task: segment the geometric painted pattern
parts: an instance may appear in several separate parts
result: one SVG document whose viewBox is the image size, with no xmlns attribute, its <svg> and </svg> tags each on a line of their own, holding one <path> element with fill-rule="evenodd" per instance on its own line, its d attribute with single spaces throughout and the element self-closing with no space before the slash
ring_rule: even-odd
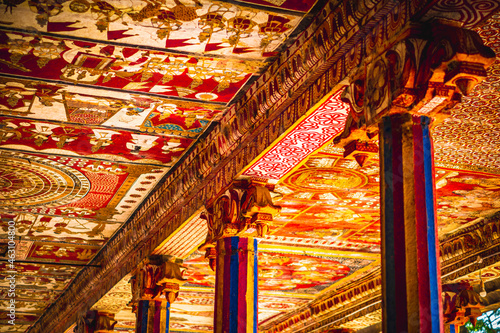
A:
<svg viewBox="0 0 500 333">
<path fill-rule="evenodd" d="M 90 189 L 91 183 L 82 173 L 78 171 L 52 160 L 36 156 L 23 157 L 17 158 L 7 158 L 6 153 L 0 156 L 0 205 L 5 209 L 25 209 L 37 207 L 49 207 L 60 206 L 81 199 L 87 194 Z"/>
<path fill-rule="evenodd" d="M 332 139 L 343 130 L 349 109 L 349 105 L 340 100 L 343 89 L 341 89 L 315 107 L 313 107 L 313 111 L 303 119 L 275 145 L 261 157 L 244 171 L 243 175 L 247 176 L 262 177 L 277 180 L 283 177 L 299 163 L 316 150 Z"/>
<path fill-rule="evenodd" d="M 206 238 L 208 229 L 206 221 L 198 216 L 196 216 L 188 221 L 188 222 L 181 227 L 153 251 L 153 255 L 168 255 L 180 258 L 186 258 L 193 250 L 193 248 L 197 248 Z M 183 237 L 174 237 L 178 234 L 183 235 Z"/>
<path fill-rule="evenodd" d="M 435 161 L 463 165 L 468 165 L 476 168 L 491 169 L 500 169 L 500 119 L 498 115 L 498 105 L 500 105 L 500 61 L 498 57 L 500 53 L 500 14 L 495 14 L 483 25 L 475 29 L 483 39 L 485 44 L 494 50 L 497 55 L 497 61 L 488 69 L 487 78 L 475 87 L 469 95 L 462 98 L 462 103 L 451 110 L 451 116 L 435 127 L 433 136 L 435 148 Z"/>
</svg>

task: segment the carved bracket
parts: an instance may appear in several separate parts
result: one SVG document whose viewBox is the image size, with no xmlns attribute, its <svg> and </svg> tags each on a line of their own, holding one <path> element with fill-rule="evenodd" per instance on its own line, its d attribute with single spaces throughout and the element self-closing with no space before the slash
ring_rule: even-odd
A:
<svg viewBox="0 0 500 333">
<path fill-rule="evenodd" d="M 381 54 L 368 56 L 365 60 L 366 66 L 361 66 L 351 76 L 350 82 L 343 93 L 343 101 L 350 104 L 351 109 L 343 134 L 335 140 L 343 147 L 353 140 L 368 141 L 376 130 L 376 126 L 382 117 L 391 113 L 409 112 L 434 117 L 459 102 L 462 95 L 466 95 L 486 77 L 486 68 L 494 62 L 495 54 L 491 49 L 485 46 L 477 33 L 466 29 L 434 23 L 423 26 L 411 25 L 390 43 L 391 47 Z"/>
<path fill-rule="evenodd" d="M 378 145 L 374 143 L 361 140 L 351 140 L 344 148 L 344 158 L 351 156 L 355 159 L 359 166 L 363 167 L 367 160 L 374 156 L 378 156 L 379 149 Z M 377 134 L 371 135 L 367 138 L 372 139 Z"/>
<path fill-rule="evenodd" d="M 482 306 L 479 295 L 476 293 L 468 283 L 457 283 L 453 284 L 447 284 L 443 285 L 443 292 L 444 296 L 443 305 L 443 315 L 445 324 L 463 326 L 470 320 L 473 325 L 475 326 L 478 317 L 482 314 L 481 310 Z"/>
<path fill-rule="evenodd" d="M 77 320 L 77 324 L 73 331 L 76 333 L 99 333 L 114 332 L 114 327 L 117 323 L 114 319 L 114 314 L 98 311 L 93 310 L 88 312 Z"/>
<path fill-rule="evenodd" d="M 206 250 L 206 257 L 209 261 L 212 268 L 214 269 L 216 253 L 214 246 L 219 239 L 226 237 L 236 236 L 255 237 L 263 237 L 268 233 L 269 229 L 268 223 L 272 221 L 274 215 L 280 211 L 281 207 L 273 204 L 269 188 L 255 182 L 249 182 L 240 182 L 234 185 L 222 195 L 213 202 L 200 217 L 207 220 L 208 230 L 206 241 L 199 249 Z"/>
<path fill-rule="evenodd" d="M 136 306 L 138 301 L 143 300 L 166 301 L 173 303 L 176 299 L 178 295 L 180 287 L 186 280 L 183 276 L 183 272 L 187 269 L 177 262 L 166 256 L 151 256 L 138 266 L 134 275 L 130 280 L 132 291 L 132 299 L 130 303 L 135 311 Z"/>
</svg>

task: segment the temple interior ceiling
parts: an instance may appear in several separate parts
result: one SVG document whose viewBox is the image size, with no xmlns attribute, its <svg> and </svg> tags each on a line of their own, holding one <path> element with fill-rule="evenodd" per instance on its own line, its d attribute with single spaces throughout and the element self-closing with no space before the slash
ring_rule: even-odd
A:
<svg viewBox="0 0 500 333">
<path fill-rule="evenodd" d="M 293 44 L 327 2 L 322 0 L 235 0 L 231 1 L 183 0 L 106 1 L 88 0 L 30 1 L 16 0 L 0 4 L 0 259 L 0 272 L 9 271 L 6 254 L 9 220 L 16 223 L 16 327 L 6 326 L 9 284 L 6 273 L 0 273 L 0 332 L 26 332 L 52 306 L 84 268 L 93 266 L 92 260 L 166 178 L 221 120 L 230 106 L 234 105 L 287 47 Z M 283 208 L 270 224 L 270 233 L 259 241 L 259 324 L 262 331 L 271 329 L 313 303 L 358 283 L 371 282 L 380 270 L 380 198 L 378 157 L 374 153 L 362 167 L 332 141 L 343 130 L 349 108 L 341 99 L 341 86 L 314 106 L 267 149 L 238 172 L 239 178 L 262 177 L 274 184 L 273 202 Z M 500 210 L 500 57 L 488 70 L 488 77 L 448 113 L 449 117 L 433 125 L 436 171 L 438 225 L 440 238 L 469 227 Z M 208 228 L 197 212 L 152 252 L 183 259 L 185 282 L 171 310 L 171 332 L 213 332 L 214 290 L 215 276 L 199 247 L 204 242 Z M 478 32 L 485 44 L 500 55 L 500 15 L 495 1 L 484 1 L 486 16 L 470 14 L 467 5 L 438 1 L 426 16 L 466 22 L 465 26 Z M 128 273 L 91 308 L 115 314 L 115 331 L 134 332 L 135 317 L 130 306 L 131 293 Z M 382 313 L 378 310 L 338 327 L 357 329 L 379 321 Z M 482 276 L 486 281 L 500 277 L 500 265 L 489 265 Z M 475 271 L 453 280 L 478 283 Z M 457 18 L 447 5 L 469 14 Z"/>
</svg>

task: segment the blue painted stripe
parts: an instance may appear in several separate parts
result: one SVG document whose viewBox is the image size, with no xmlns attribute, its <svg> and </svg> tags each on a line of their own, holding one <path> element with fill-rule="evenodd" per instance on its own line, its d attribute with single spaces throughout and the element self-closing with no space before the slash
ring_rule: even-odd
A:
<svg viewBox="0 0 500 333">
<path fill-rule="evenodd" d="M 169 333 L 169 326 L 170 310 L 170 304 L 167 300 L 166 305 L 166 317 L 165 321 L 166 319 L 165 333 Z"/>
<path fill-rule="evenodd" d="M 258 244 L 257 239 L 254 239 L 254 270 L 253 274 L 254 286 L 253 294 L 254 292 L 253 323 L 253 333 L 257 333 L 258 331 L 258 254 Z"/>
<path fill-rule="evenodd" d="M 435 198 L 433 166 L 433 161 L 432 146 L 429 129 L 430 118 L 423 116 L 422 115 L 421 120 L 423 135 L 424 164 L 425 178 L 425 193 L 427 220 L 427 231 L 428 253 L 429 264 L 430 296 L 431 301 L 430 308 L 431 314 L 432 332 L 440 333 L 440 311 L 439 306 L 440 302 L 437 255 L 436 248 L 436 220 L 434 202 Z"/>
<path fill-rule="evenodd" d="M 230 237 L 231 252 L 230 255 L 230 287 L 229 294 L 229 333 L 237 333 L 238 325 L 238 299 L 239 265 L 238 247 L 239 245 L 239 237 L 235 236 L 236 237 Z"/>
</svg>

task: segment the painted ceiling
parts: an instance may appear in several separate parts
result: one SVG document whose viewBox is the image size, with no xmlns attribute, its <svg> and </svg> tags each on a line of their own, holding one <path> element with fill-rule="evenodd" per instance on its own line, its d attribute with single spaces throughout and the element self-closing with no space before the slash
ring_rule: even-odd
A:
<svg viewBox="0 0 500 333">
<path fill-rule="evenodd" d="M 18 319 L 14 332 L 25 332 L 53 302 L 133 213 L 185 152 L 192 148 L 211 124 L 219 120 L 224 111 L 265 69 L 273 58 L 300 32 L 299 24 L 308 24 L 316 0 L 295 1 L 289 0 L 272 1 L 258 0 L 225 2 L 189 0 L 104 1 L 84 0 L 4 1 L 0 7 L 0 232 L 0 271 L 8 272 L 6 252 L 9 220 L 16 224 L 16 255 Z M 3 273 L 0 279 L 0 332 L 13 331 L 6 324 L 7 279 Z"/>
<path fill-rule="evenodd" d="M 26 332 L 137 209 L 170 170 L 222 116 L 227 106 L 234 103 L 282 49 L 290 44 L 322 3 L 311 0 L 256 0 L 227 2 L 190 0 L 100 1 L 94 0 L 30 1 L 16 0 L 0 5 L 0 233 L 7 234 L 9 220 L 16 222 L 16 273 L 18 297 L 16 331 L 5 326 L 8 281 L 0 274 L 0 332 Z M 380 232 L 378 160 L 373 156 L 362 168 L 330 142 L 343 128 L 348 108 L 340 100 L 340 91 L 335 91 L 314 107 L 283 137 L 241 172 L 241 176 L 264 177 L 275 181 L 274 202 L 284 208 L 270 225 L 270 234 L 259 242 L 259 323 L 265 330 L 300 307 L 379 270 Z M 451 111 L 451 116 L 434 127 L 439 232 L 441 236 L 500 210 L 500 115 L 500 63 L 498 59 L 488 71 L 488 78 Z M 196 215 L 153 252 L 183 258 L 187 279 L 171 312 L 172 332 L 212 332 L 214 275 L 198 249 L 206 234 L 206 225 Z M 131 297 L 127 275 L 92 308 L 115 313 L 117 331 L 132 331 L 135 318 L 127 304 Z M 489 47 L 500 55 L 500 14 L 475 28 Z M 350 325 L 352 329 L 380 319 L 380 313 Z M 0 250 L 6 249 L 7 236 L 0 236 Z M 0 272 L 8 271 L 6 261 L 1 261 Z M 488 274 L 498 274 L 497 264 Z"/>
</svg>

